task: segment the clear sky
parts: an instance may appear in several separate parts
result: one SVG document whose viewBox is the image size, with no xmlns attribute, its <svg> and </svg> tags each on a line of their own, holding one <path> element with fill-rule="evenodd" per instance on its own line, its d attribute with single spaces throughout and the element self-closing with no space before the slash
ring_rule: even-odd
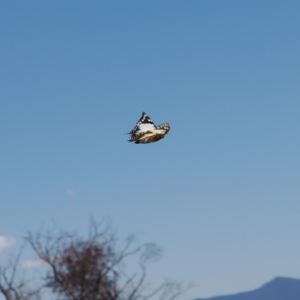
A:
<svg viewBox="0 0 300 300">
<path fill-rule="evenodd" d="M 28 230 L 37 231 L 44 225 L 55 223 L 68 230 L 86 232 L 91 215 L 98 220 L 109 217 L 121 238 L 135 232 L 145 241 L 155 242 L 163 248 L 164 256 L 153 268 L 156 279 L 166 277 L 185 282 L 194 281 L 195 287 L 189 293 L 188 298 L 205 297 L 254 289 L 278 275 L 300 278 L 300 121 L 300 1 L 260 1 L 75 1 L 2 1 L 0 5 L 0 208 L 0 236 L 9 243 L 14 237 L 19 243 Z M 157 123 L 170 122 L 171 130 L 164 140 L 148 145 L 129 144 L 125 133 L 131 130 L 144 110 Z M 1 249 L 0 257 L 9 251 Z"/>
</svg>

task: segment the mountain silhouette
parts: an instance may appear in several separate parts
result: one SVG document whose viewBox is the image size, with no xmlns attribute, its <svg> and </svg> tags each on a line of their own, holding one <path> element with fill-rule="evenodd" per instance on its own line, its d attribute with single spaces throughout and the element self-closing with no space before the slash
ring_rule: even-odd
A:
<svg viewBox="0 0 300 300">
<path fill-rule="evenodd" d="M 195 300 L 300 300 L 300 279 L 287 278 L 283 277 L 276 277 L 276 278 L 259 288 L 252 291 L 244 292 L 236 294 L 230 295 L 220 296 L 208 298 L 199 298 Z"/>
</svg>

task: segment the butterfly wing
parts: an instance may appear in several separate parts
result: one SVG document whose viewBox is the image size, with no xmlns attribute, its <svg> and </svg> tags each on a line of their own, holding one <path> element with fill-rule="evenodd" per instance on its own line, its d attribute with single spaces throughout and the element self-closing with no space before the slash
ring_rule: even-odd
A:
<svg viewBox="0 0 300 300">
<path fill-rule="evenodd" d="M 138 134 L 144 132 L 151 131 L 155 130 L 156 127 L 154 123 L 150 118 L 144 111 L 142 114 L 142 115 L 135 126 L 130 132 L 131 136 L 133 134 Z"/>
</svg>

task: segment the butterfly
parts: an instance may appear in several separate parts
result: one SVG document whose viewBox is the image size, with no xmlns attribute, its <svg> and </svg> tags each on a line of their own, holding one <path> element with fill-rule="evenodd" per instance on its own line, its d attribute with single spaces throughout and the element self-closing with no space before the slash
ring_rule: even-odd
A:
<svg viewBox="0 0 300 300">
<path fill-rule="evenodd" d="M 144 144 L 156 142 L 163 138 L 168 133 L 170 129 L 170 125 L 167 123 L 162 124 L 158 126 L 156 126 L 152 120 L 150 118 L 144 111 L 142 115 L 135 126 L 128 134 L 132 135 L 131 136 L 130 140 L 127 141 L 132 142 L 133 142 L 137 144 Z"/>
</svg>

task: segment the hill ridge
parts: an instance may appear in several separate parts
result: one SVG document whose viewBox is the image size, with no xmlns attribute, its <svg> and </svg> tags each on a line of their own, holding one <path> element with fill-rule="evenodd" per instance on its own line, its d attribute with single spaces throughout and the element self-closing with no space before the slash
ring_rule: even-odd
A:
<svg viewBox="0 0 300 300">
<path fill-rule="evenodd" d="M 289 277 L 284 277 L 278 276 L 271 280 L 271 281 L 264 284 L 260 287 L 256 289 L 249 291 L 242 292 L 234 294 L 217 296 L 212 297 L 208 298 L 198 298 L 195 300 L 300 300 L 300 279 L 293 278 Z"/>
</svg>

